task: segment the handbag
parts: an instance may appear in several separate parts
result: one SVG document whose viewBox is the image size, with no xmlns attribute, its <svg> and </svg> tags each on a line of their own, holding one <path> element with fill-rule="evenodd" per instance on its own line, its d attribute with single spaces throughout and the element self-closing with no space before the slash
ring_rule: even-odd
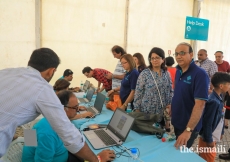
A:
<svg viewBox="0 0 230 162">
<path fill-rule="evenodd" d="M 142 112 L 132 112 L 128 114 L 136 119 L 135 120 L 133 125 L 131 129 L 137 132 L 142 133 L 152 134 L 158 136 L 156 137 L 160 139 L 162 138 L 165 131 L 159 127 L 154 127 L 153 124 L 159 121 L 162 117 L 161 115 L 157 114 L 148 113 Z"/>
<path fill-rule="evenodd" d="M 163 112 L 162 116 L 163 116 L 165 121 L 170 121 L 171 119 L 171 118 L 167 110 L 165 109 Z M 160 92 L 158 88 L 157 83 L 153 75 L 150 70 L 149 68 L 149 70 L 153 78 L 157 88 L 159 96 L 161 103 L 162 109 L 163 107 L 163 105 Z"/>
</svg>

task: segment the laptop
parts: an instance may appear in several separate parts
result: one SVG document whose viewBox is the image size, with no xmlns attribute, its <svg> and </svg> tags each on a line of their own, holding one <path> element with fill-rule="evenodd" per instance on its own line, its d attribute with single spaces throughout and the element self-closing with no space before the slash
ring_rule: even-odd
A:
<svg viewBox="0 0 230 162">
<path fill-rule="evenodd" d="M 108 128 L 103 128 L 94 130 L 84 131 L 83 133 L 88 140 L 90 142 L 94 149 L 99 149 L 116 145 L 121 145 L 126 139 L 134 122 L 134 118 L 129 115 L 124 111 L 118 108 L 117 108 L 112 117 L 107 127 Z"/>
<path fill-rule="evenodd" d="M 88 109 L 86 110 L 91 112 L 95 115 L 97 115 L 101 113 L 103 106 L 103 105 L 105 101 L 106 96 L 101 93 L 97 93 L 96 99 L 93 107 L 86 108 Z M 85 113 L 86 111 L 80 111 L 81 114 Z"/>
<path fill-rule="evenodd" d="M 86 80 L 83 86 L 82 91 L 85 92 L 87 91 L 90 85 L 90 82 L 87 80 Z"/>
<path fill-rule="evenodd" d="M 95 91 L 95 89 L 91 87 L 92 88 L 89 88 L 88 92 L 87 90 L 86 98 L 78 98 L 78 102 L 81 103 L 87 103 L 91 101 L 94 93 Z"/>
</svg>

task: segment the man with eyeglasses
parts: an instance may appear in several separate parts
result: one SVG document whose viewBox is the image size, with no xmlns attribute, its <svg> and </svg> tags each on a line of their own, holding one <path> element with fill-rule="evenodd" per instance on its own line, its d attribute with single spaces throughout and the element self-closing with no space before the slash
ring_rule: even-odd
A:
<svg viewBox="0 0 230 162">
<path fill-rule="evenodd" d="M 175 82 L 174 95 L 172 99 L 171 107 L 172 125 L 174 126 L 174 130 L 177 140 L 174 146 L 177 148 L 184 145 L 189 148 L 191 147 L 194 141 L 197 137 L 202 125 L 201 120 L 200 119 L 206 102 L 208 98 L 208 93 L 209 79 L 207 73 L 203 69 L 198 67 L 193 60 L 193 51 L 191 45 L 187 43 L 180 43 L 175 50 L 175 57 L 178 64 L 176 73 Z"/>
<path fill-rule="evenodd" d="M 46 117 L 49 123 L 64 143 L 66 149 L 75 155 L 92 162 L 98 162 L 98 158 L 91 150 L 85 141 L 82 135 L 79 131 L 70 121 L 67 117 L 63 108 L 63 106 L 58 98 L 49 82 L 52 78 L 60 62 L 58 55 L 52 50 L 48 48 L 41 48 L 33 51 L 30 57 L 27 67 L 11 68 L 0 70 L 0 75 L 5 77 L 5 79 L 1 81 L 0 88 L 0 154 L 0 158 L 4 155 L 12 140 L 17 127 L 32 121 L 41 114 Z"/>
<path fill-rule="evenodd" d="M 28 162 L 33 161 L 44 161 L 50 161 L 57 162 L 55 161 L 64 162 L 84 162 L 84 160 L 80 158 L 75 156 L 66 149 L 62 141 L 57 134 L 52 128 L 47 119 L 43 118 L 32 128 L 37 130 L 36 131 L 37 135 L 37 140 L 38 144 L 37 147 L 33 147 L 25 146 L 23 148 L 22 161 Z M 78 101 L 76 97 L 71 91 L 63 90 L 64 91 L 60 91 L 57 95 L 59 99 L 64 106 L 64 108 L 65 112 L 69 119 L 74 117 L 76 113 L 78 110 Z M 113 151 L 109 150 L 105 150 L 101 152 L 97 155 L 102 159 L 107 161 L 108 160 L 113 160 L 115 156 Z"/>
<path fill-rule="evenodd" d="M 207 51 L 204 49 L 200 49 L 198 52 L 198 61 L 196 62 L 197 66 L 198 66 L 204 69 L 208 75 L 209 79 L 210 79 L 209 94 L 212 93 L 213 86 L 211 86 L 211 78 L 217 71 L 218 73 L 218 69 L 216 63 L 208 59 L 207 55 Z"/>
</svg>

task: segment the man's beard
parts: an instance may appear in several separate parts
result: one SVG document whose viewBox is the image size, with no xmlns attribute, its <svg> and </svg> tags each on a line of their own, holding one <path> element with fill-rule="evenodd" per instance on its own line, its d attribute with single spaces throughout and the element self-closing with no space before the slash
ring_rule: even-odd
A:
<svg viewBox="0 0 230 162">
<path fill-rule="evenodd" d="M 52 74 L 49 78 L 45 78 L 45 80 L 49 83 L 52 78 L 54 74 L 54 70 Z"/>
</svg>

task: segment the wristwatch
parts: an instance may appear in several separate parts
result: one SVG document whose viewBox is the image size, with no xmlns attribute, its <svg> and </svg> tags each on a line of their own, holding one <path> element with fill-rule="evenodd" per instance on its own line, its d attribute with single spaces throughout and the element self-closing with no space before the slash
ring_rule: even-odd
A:
<svg viewBox="0 0 230 162">
<path fill-rule="evenodd" d="M 124 103 L 125 104 L 123 104 L 126 108 L 128 105 Z"/>
<path fill-rule="evenodd" d="M 189 132 L 193 132 L 193 131 L 190 127 L 186 127 L 186 131 Z"/>
</svg>

